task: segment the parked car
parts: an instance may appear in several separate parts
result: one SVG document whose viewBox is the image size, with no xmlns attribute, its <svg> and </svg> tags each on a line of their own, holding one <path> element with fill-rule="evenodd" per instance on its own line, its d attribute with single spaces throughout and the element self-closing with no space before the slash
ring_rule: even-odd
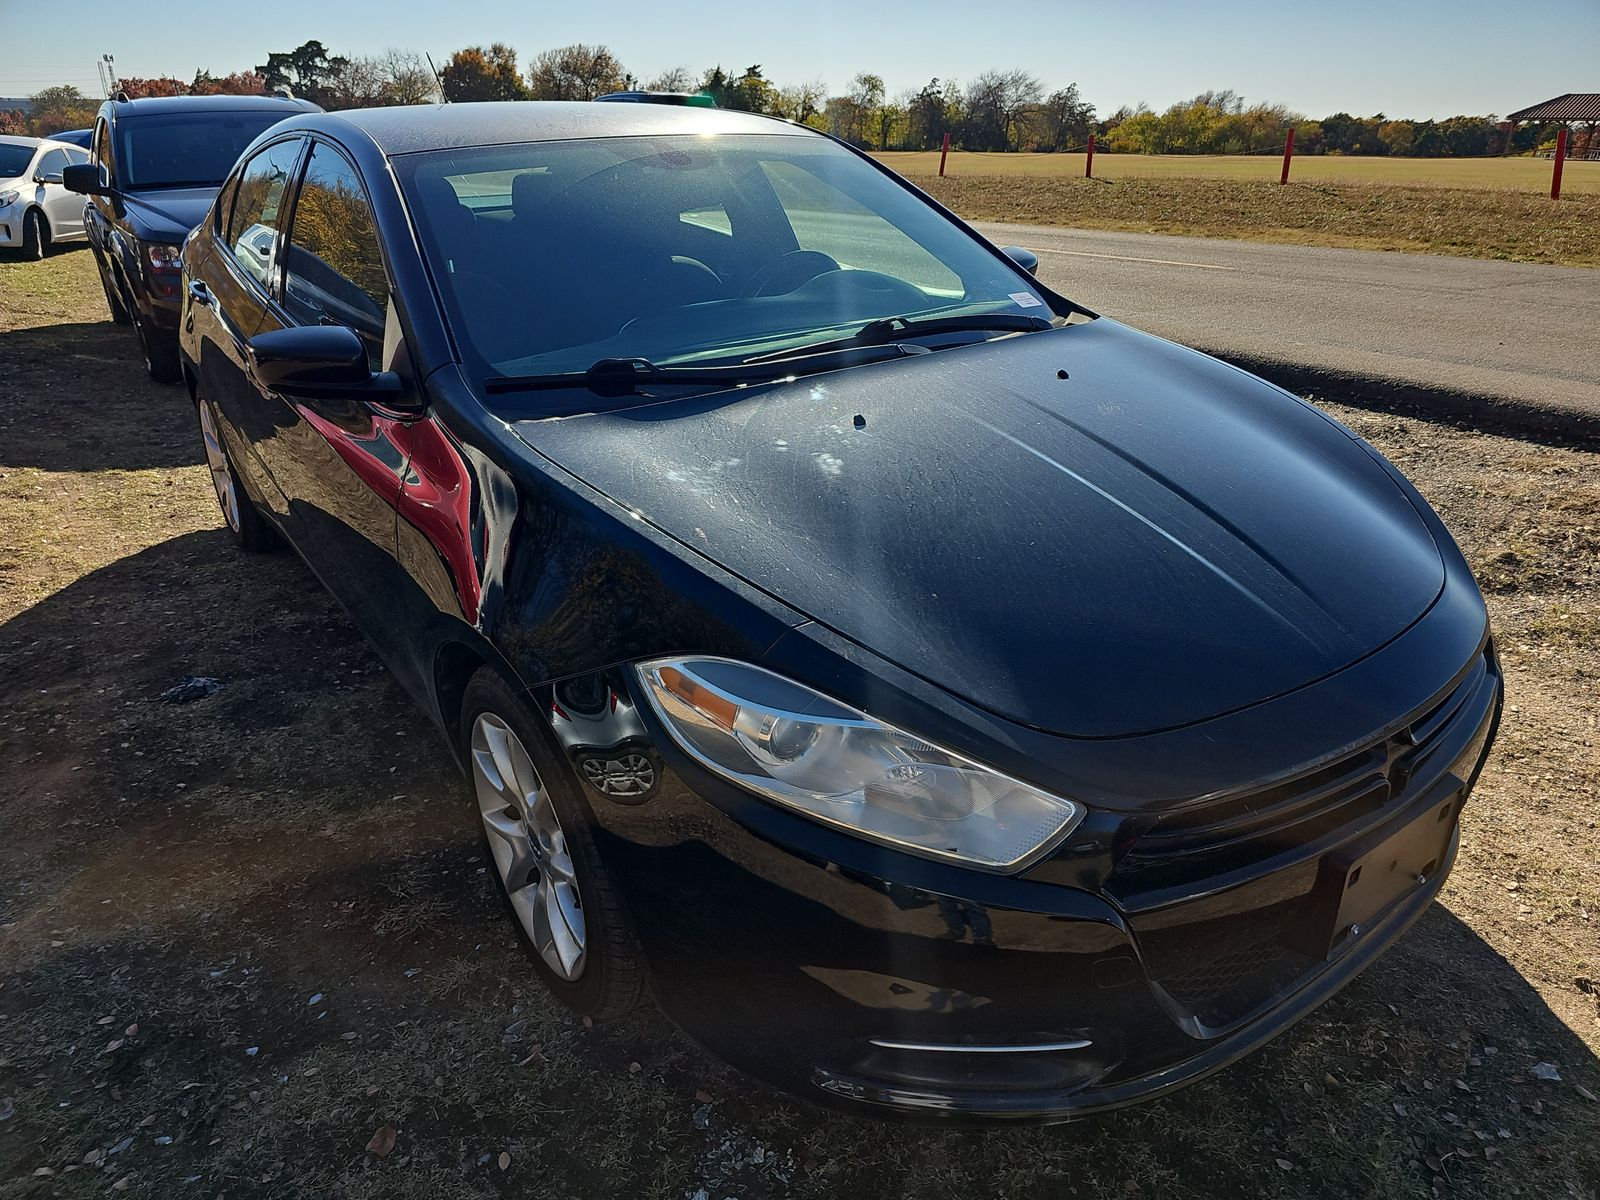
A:
<svg viewBox="0 0 1600 1200">
<path fill-rule="evenodd" d="M 254 142 L 184 249 L 183 366 L 227 528 L 246 550 L 287 539 L 346 608 L 455 749 L 516 929 L 549 990 L 581 1013 L 611 1017 L 649 993 L 693 1037 L 750 1072 L 828 1103 L 936 1119 L 1059 1119 L 1171 1092 L 1258 1047 L 1349 982 L 1431 905 L 1456 857 L 1459 816 L 1494 735 L 1503 690 L 1483 600 L 1449 533 L 1415 489 L 1366 442 L 1309 404 L 1245 372 L 1099 316 L 1036 280 L 1032 254 L 996 248 L 905 180 L 829 136 L 752 114 L 647 104 L 479 104 L 302 115 Z"/>
<path fill-rule="evenodd" d="M 48 135 L 50 140 L 65 142 L 83 149 L 87 149 L 91 146 L 92 134 L 92 129 L 86 128 L 60 132 Z"/>
<path fill-rule="evenodd" d="M 41 259 L 52 244 L 80 240 L 85 237 L 82 204 L 62 186 L 62 171 L 71 164 L 87 162 L 87 153 L 75 146 L 53 140 L 0 134 L 0 248 L 19 250 L 25 259 Z"/>
<path fill-rule="evenodd" d="M 309 102 L 282 98 L 217 95 L 106 101 L 99 110 L 93 130 L 92 163 L 67 173 L 67 187 L 90 197 L 84 217 L 112 319 L 135 328 L 150 376 L 161 382 L 175 382 L 180 378 L 177 348 L 177 321 L 179 310 L 179 250 L 186 235 L 210 208 L 220 185 L 243 148 L 269 126 L 290 115 L 321 111 Z"/>
</svg>

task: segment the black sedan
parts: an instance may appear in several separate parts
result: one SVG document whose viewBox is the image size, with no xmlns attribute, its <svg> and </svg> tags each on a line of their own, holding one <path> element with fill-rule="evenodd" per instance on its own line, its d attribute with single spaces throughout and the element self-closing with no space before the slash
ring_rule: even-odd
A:
<svg viewBox="0 0 1600 1200">
<path fill-rule="evenodd" d="M 302 115 L 253 143 L 184 251 L 183 364 L 227 526 L 247 550 L 287 540 L 342 602 L 451 743 L 534 969 L 574 1009 L 610 1017 L 650 993 L 695 1038 L 752 1073 L 825 1102 L 943 1119 L 1060 1118 L 1169 1092 L 1258 1047 L 1352 979 L 1428 908 L 1456 856 L 1459 814 L 1493 738 L 1502 689 L 1482 599 L 1452 539 L 1417 491 L 1363 440 L 1291 394 L 1221 363 L 1095 315 L 1036 281 L 1026 251 L 997 249 L 905 181 L 825 135 L 760 116 L 648 104 L 486 104 Z"/>
</svg>

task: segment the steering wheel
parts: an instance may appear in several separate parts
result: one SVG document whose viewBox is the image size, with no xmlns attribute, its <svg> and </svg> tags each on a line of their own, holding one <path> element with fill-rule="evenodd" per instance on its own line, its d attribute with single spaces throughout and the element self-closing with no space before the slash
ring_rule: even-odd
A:
<svg viewBox="0 0 1600 1200">
<path fill-rule="evenodd" d="M 819 275 L 841 269 L 839 263 L 828 255 L 819 251 L 799 249 L 781 255 L 766 266 L 754 280 L 751 295 L 755 297 L 784 294 L 795 290 Z"/>
</svg>

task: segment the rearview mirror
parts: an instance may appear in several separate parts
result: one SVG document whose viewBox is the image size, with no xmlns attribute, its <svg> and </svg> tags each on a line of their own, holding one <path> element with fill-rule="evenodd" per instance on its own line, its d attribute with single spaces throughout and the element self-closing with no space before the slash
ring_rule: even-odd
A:
<svg viewBox="0 0 1600 1200">
<path fill-rule="evenodd" d="M 1036 275 L 1039 264 L 1038 256 L 1033 252 L 1018 246 L 1003 247 L 1002 252 L 1020 268 L 1030 275 Z"/>
<path fill-rule="evenodd" d="M 293 326 L 260 334 L 248 341 L 248 351 L 256 382 L 267 389 L 292 397 L 335 399 L 345 397 L 365 400 L 398 409 L 409 407 L 400 403 L 405 391 L 400 379 L 394 372 L 374 372 L 369 367 L 366 346 L 352 328 L 336 325 Z"/>
<path fill-rule="evenodd" d="M 67 165 L 57 178 L 68 191 L 88 195 L 108 195 L 110 190 L 105 181 L 101 167 L 96 163 Z"/>
</svg>

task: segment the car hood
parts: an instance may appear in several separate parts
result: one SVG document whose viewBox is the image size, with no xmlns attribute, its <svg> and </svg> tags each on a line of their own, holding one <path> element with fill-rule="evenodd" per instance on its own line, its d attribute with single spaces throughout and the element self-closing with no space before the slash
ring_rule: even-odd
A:
<svg viewBox="0 0 1600 1200">
<path fill-rule="evenodd" d="M 219 187 L 158 190 L 129 194 L 127 208 L 129 223 L 136 237 L 142 240 L 161 242 L 182 242 L 189 232 L 204 219 L 220 189 Z"/>
<path fill-rule="evenodd" d="M 1418 511 L 1365 448 L 1330 420 L 1271 385 L 1208 357 L 1106 320 L 821 375 L 757 390 L 513 426 L 531 447 L 683 543 L 861 645 L 991 712 L 1042 730 L 1077 736 L 1116 736 L 1176 727 L 1254 704 L 1320 679 L 1381 647 L 1424 613 L 1443 587 L 1444 561 Z"/>
</svg>

